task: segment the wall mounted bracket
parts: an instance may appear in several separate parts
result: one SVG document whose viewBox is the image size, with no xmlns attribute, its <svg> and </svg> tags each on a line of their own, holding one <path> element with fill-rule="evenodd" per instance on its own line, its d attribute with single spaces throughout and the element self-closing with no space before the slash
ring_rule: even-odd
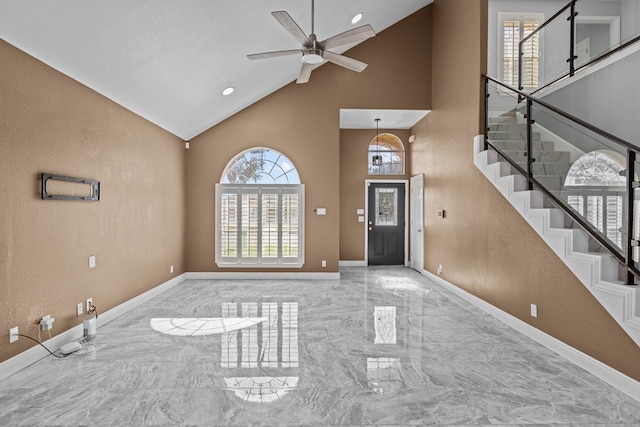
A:
<svg viewBox="0 0 640 427">
<path fill-rule="evenodd" d="M 100 182 L 95 180 L 71 177 L 46 173 L 42 173 L 42 200 L 72 200 L 95 201 L 100 201 Z M 73 191 L 63 194 L 50 194 L 47 189 L 47 183 L 50 181 L 60 181 L 78 184 L 89 185 L 89 194 L 83 194 L 79 192 Z"/>
</svg>

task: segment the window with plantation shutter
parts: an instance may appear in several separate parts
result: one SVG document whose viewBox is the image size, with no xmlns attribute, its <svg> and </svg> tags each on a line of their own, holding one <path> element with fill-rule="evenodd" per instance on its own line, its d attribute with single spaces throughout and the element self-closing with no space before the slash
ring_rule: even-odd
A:
<svg viewBox="0 0 640 427">
<path fill-rule="evenodd" d="M 288 158 L 273 150 L 258 148 L 242 153 L 230 162 L 223 175 L 222 183 L 216 184 L 216 263 L 222 267 L 302 267 L 304 259 L 304 185 L 300 184 L 297 172 Z"/>
<path fill-rule="evenodd" d="M 522 14 L 500 13 L 499 20 L 501 39 L 499 61 L 500 76 L 503 82 L 515 88 L 519 88 L 519 74 L 520 60 L 522 60 L 522 85 L 524 89 L 538 88 L 540 73 L 540 32 L 534 35 L 523 44 L 523 56 L 519 55 L 519 46 L 520 42 L 535 31 L 544 20 L 544 16 L 540 14 Z"/>
<path fill-rule="evenodd" d="M 610 150 L 597 150 L 585 154 L 575 161 L 568 171 L 562 191 L 569 205 L 606 237 L 619 248 L 623 249 L 624 211 L 624 195 L 626 188 L 626 177 L 622 173 L 626 167 L 624 155 Z"/>
<path fill-rule="evenodd" d="M 505 84 L 512 86 L 517 87 L 518 83 L 518 55 L 520 36 L 520 25 L 519 21 L 504 21 L 503 30 L 503 74 L 502 79 Z"/>
<path fill-rule="evenodd" d="M 526 88 L 537 88 L 539 85 L 539 40 L 540 34 L 539 32 L 535 34 L 523 44 L 522 67 L 522 86 Z M 539 26 L 539 21 L 523 21 L 521 23 L 523 30 L 523 38 L 525 38 L 532 34 Z"/>
</svg>

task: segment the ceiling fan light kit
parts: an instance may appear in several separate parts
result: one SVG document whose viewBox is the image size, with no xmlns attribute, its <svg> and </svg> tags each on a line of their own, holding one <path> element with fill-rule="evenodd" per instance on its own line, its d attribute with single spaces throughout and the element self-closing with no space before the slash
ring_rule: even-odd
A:
<svg viewBox="0 0 640 427">
<path fill-rule="evenodd" d="M 307 49 L 303 54 L 302 58 L 302 62 L 311 65 L 315 65 L 323 62 L 322 51 L 318 49 Z"/>
<path fill-rule="evenodd" d="M 318 43 L 314 30 L 314 0 L 312 0 L 311 4 L 312 24 L 311 33 L 308 37 L 286 11 L 276 11 L 271 13 L 274 17 L 301 45 L 300 49 L 274 51 L 247 55 L 248 59 L 260 59 L 297 54 L 302 54 L 302 66 L 298 75 L 297 84 L 308 83 L 313 66 L 320 64 L 326 60 L 340 66 L 360 73 L 366 68 L 367 64 L 352 58 L 328 50 L 345 45 L 359 43 L 375 35 L 373 28 L 367 24 L 341 33 Z"/>
</svg>

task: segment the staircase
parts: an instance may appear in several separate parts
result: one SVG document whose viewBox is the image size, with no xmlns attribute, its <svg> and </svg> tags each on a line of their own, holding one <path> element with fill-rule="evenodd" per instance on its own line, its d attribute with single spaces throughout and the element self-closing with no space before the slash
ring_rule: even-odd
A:
<svg viewBox="0 0 640 427">
<path fill-rule="evenodd" d="M 581 229 L 565 227 L 565 213 L 559 208 L 544 208 L 544 194 L 537 190 L 527 190 L 527 179 L 515 171 L 507 161 L 499 161 L 496 150 L 484 150 L 484 136 L 480 135 L 474 138 L 474 164 L 513 206 L 593 295 L 634 341 L 640 347 L 640 292 L 637 286 L 626 286 L 619 279 L 618 263 L 610 254 L 589 251 L 589 235 Z M 556 151 L 554 142 L 542 141 L 539 134 L 533 133 L 533 150 L 536 161 L 531 165 L 535 175 L 541 174 L 545 177 L 535 178 L 553 192 L 560 190 L 567 172 L 571 166 L 569 152 Z M 488 119 L 490 130 L 489 137 L 493 143 L 526 169 L 526 126 L 519 123 L 514 113 Z"/>
<path fill-rule="evenodd" d="M 566 151 L 556 151 L 554 141 L 542 141 L 539 132 L 532 132 L 532 145 L 535 161 L 531 166 L 531 171 L 545 187 L 552 191 L 559 191 L 571 166 L 570 153 Z M 493 143 L 525 170 L 527 169 L 527 154 L 526 150 L 527 126 L 523 123 L 519 123 L 514 110 L 506 114 L 489 118 L 489 126 L 491 130 L 490 138 Z"/>
</svg>

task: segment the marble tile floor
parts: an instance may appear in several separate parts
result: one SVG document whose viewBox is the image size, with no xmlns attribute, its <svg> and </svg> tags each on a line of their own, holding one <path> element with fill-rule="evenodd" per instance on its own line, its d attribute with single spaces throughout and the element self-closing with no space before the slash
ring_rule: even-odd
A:
<svg viewBox="0 0 640 427">
<path fill-rule="evenodd" d="M 409 269 L 398 267 L 342 268 L 340 281 L 188 280 L 99 329 L 97 338 L 77 353 L 60 360 L 49 357 L 0 382 L 0 426 L 134 425 L 243 426 L 404 426 L 408 425 L 489 426 L 640 426 L 640 403 L 620 392 Z"/>
</svg>

